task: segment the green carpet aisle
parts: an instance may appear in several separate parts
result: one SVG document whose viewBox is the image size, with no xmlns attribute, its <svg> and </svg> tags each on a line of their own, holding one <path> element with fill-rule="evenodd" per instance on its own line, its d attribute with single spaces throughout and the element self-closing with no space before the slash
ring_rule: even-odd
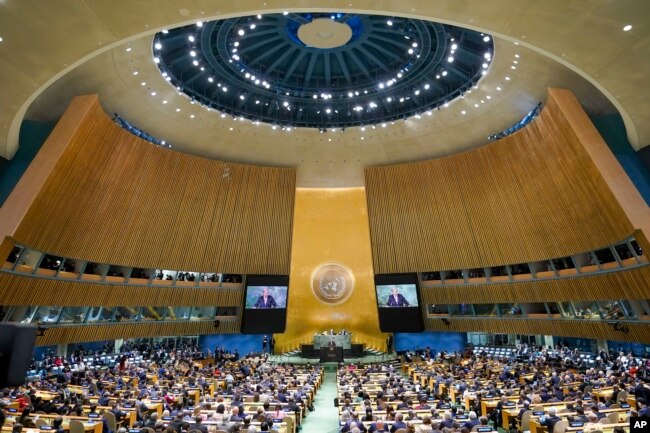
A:
<svg viewBox="0 0 650 433">
<path fill-rule="evenodd" d="M 337 395 L 336 375 L 336 371 L 326 371 L 322 385 L 317 394 L 314 403 L 314 411 L 309 413 L 303 424 L 302 433 L 336 433 L 339 431 L 338 426 L 338 408 L 334 407 L 334 399 Z"/>
</svg>

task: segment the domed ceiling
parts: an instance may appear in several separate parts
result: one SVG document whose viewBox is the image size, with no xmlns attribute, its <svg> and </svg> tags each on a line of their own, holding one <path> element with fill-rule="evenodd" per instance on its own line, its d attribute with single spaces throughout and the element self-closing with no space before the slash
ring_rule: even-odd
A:
<svg viewBox="0 0 650 433">
<path fill-rule="evenodd" d="M 400 0 L 337 2 L 315 11 L 291 1 L 189 2 L 90 0 L 81 3 L 51 3 L 9 2 L 0 6 L 0 76 L 4 83 L 5 102 L 0 113 L 0 155 L 10 158 L 17 148 L 21 120 L 56 122 L 74 96 L 96 92 L 107 114 L 118 113 L 125 121 L 177 151 L 233 162 L 296 167 L 299 187 L 362 187 L 364 167 L 434 158 L 489 144 L 490 137 L 515 125 L 546 97 L 546 87 L 571 88 L 590 115 L 621 113 L 632 144 L 638 148 L 647 143 L 648 119 L 646 86 L 649 54 L 647 3 L 592 2 L 579 7 L 562 1 L 534 2 L 490 1 L 468 8 L 454 0 L 404 2 Z"/>
<path fill-rule="evenodd" d="M 471 89 L 487 71 L 494 52 L 493 40 L 489 35 L 449 25 L 400 17 L 338 13 L 288 13 L 257 15 L 194 24 L 161 32 L 155 35 L 153 46 L 154 59 L 167 81 L 198 103 L 236 117 L 288 127 L 334 128 L 375 124 L 407 118 L 441 106 Z"/>
</svg>

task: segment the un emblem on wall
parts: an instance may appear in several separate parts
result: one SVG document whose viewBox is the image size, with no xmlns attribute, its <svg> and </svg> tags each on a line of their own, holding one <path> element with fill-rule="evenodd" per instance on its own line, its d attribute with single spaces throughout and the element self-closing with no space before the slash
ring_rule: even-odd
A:
<svg viewBox="0 0 650 433">
<path fill-rule="evenodd" d="M 317 267 L 312 274 L 311 283 L 312 290 L 315 296 L 323 302 L 330 304 L 337 304 L 343 302 L 349 297 L 352 292 L 354 284 L 354 279 L 351 271 L 341 264 L 335 263 L 326 263 Z"/>
</svg>

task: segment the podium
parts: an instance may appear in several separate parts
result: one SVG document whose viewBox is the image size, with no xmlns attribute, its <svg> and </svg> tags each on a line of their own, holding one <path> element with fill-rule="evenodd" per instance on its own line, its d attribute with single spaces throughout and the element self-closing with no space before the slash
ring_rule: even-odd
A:
<svg viewBox="0 0 650 433">
<path fill-rule="evenodd" d="M 343 348 L 339 346 L 330 346 L 326 347 L 320 347 L 320 362 L 335 362 L 342 363 L 344 358 L 343 357 Z"/>
</svg>

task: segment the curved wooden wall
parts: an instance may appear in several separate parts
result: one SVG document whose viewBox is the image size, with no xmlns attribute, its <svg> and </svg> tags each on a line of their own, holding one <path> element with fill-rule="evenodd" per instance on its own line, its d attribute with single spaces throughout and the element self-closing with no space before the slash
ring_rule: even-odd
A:
<svg viewBox="0 0 650 433">
<path fill-rule="evenodd" d="M 635 230 L 550 93 L 547 104 L 539 117 L 519 132 L 484 147 L 448 157 L 422 162 L 366 169 L 366 183 L 375 273 L 386 273 L 462 269 L 537 261 L 595 249 L 612 244 L 630 235 Z"/>
<path fill-rule="evenodd" d="M 206 272 L 288 274 L 295 189 L 295 170 L 228 163 L 192 156 L 156 146 L 137 137 L 117 126 L 104 112 L 95 96 L 94 103 L 76 125 L 77 129 L 50 176 L 36 197 L 13 235 L 16 241 L 49 253 L 118 265 Z"/>
<path fill-rule="evenodd" d="M 111 284 L 102 284 L 77 281 L 69 281 L 12 274 L 0 272 L 0 305 L 11 306 L 26 306 L 30 305 L 53 306 L 148 306 L 155 307 L 178 306 L 243 306 L 244 288 L 160 287 Z"/>
<path fill-rule="evenodd" d="M 240 329 L 240 320 L 221 320 L 219 327 L 215 328 L 211 321 L 203 322 L 168 323 L 164 322 L 142 323 L 127 323 L 92 325 L 80 326 L 58 327 L 49 328 L 43 337 L 37 337 L 36 345 L 41 346 L 59 344 L 111 340 L 125 338 L 147 338 L 163 336 L 202 335 L 217 333 L 238 333 Z"/>
<path fill-rule="evenodd" d="M 451 318 L 447 319 L 449 326 L 439 318 L 425 318 L 425 328 L 432 331 L 447 332 L 481 332 L 507 334 L 567 336 L 593 339 L 650 343 L 649 323 L 625 323 L 628 333 L 613 330 L 612 326 L 608 322 L 583 320 L 573 320 L 523 319 L 483 318 Z"/>
<path fill-rule="evenodd" d="M 459 304 L 468 303 L 468 298 L 473 303 L 506 303 L 584 301 L 591 301 L 621 299 L 638 300 L 650 299 L 650 266 L 591 275 L 578 276 L 571 278 L 563 278 L 520 282 L 483 284 L 456 286 L 421 287 L 422 300 L 424 304 Z"/>
</svg>

